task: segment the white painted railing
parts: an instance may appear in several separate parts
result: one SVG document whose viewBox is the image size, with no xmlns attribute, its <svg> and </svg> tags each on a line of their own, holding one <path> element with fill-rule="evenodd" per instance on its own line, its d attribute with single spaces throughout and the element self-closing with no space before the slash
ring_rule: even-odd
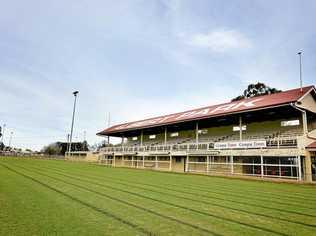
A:
<svg viewBox="0 0 316 236">
<path fill-rule="evenodd" d="M 179 151 L 210 150 L 214 150 L 214 143 L 210 142 L 201 142 L 199 143 L 191 143 L 175 144 L 159 145 L 139 146 L 141 145 L 133 146 L 129 146 L 125 145 L 121 146 L 109 147 L 102 148 L 100 151 L 107 152 L 119 152 L 124 153 L 147 152 L 164 152 Z M 270 149 L 293 148 L 297 147 L 297 137 L 287 137 L 286 138 L 282 138 L 266 139 L 267 146 L 262 149 Z M 247 140 L 242 140 L 245 141 Z"/>
</svg>

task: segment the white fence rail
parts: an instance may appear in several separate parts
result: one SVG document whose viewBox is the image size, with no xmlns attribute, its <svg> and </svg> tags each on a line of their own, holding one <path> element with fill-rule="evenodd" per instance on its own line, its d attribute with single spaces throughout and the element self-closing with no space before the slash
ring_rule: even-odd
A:
<svg viewBox="0 0 316 236">
<path fill-rule="evenodd" d="M 201 142 L 199 143 L 190 143 L 178 144 L 156 145 L 152 145 L 144 146 L 137 145 L 129 146 L 125 145 L 112 147 L 106 147 L 101 149 L 101 151 L 108 152 L 120 152 L 124 153 L 145 152 L 159 152 L 178 151 L 182 151 L 205 150 L 216 150 L 213 142 Z M 271 149 L 292 148 L 296 148 L 298 144 L 297 137 L 293 138 L 284 138 L 266 139 L 266 147 L 263 149 Z"/>
</svg>

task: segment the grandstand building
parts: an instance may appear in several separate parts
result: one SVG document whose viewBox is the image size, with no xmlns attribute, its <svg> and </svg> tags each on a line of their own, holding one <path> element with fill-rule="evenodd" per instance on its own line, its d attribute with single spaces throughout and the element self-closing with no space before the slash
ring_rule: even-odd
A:
<svg viewBox="0 0 316 236">
<path fill-rule="evenodd" d="M 99 161 L 105 165 L 184 172 L 195 172 L 213 175 L 244 175 L 265 178 L 283 178 L 309 182 L 315 181 L 316 149 L 316 91 L 314 86 L 302 87 L 274 94 L 261 96 L 187 111 L 113 126 L 101 131 L 96 135 L 121 137 L 122 143 L 114 146 L 101 149 Z"/>
</svg>

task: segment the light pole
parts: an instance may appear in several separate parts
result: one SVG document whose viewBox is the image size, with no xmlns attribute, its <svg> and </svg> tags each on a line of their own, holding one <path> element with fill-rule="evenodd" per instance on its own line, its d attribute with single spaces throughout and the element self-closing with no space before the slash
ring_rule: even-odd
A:
<svg viewBox="0 0 316 236">
<path fill-rule="evenodd" d="M 71 150 L 72 139 L 73 131 L 74 122 L 75 112 L 76 106 L 77 94 L 79 93 L 78 91 L 74 91 L 73 93 L 74 97 L 74 101 L 73 112 L 72 119 L 71 130 L 69 144 L 68 154 L 70 154 Z"/>
<path fill-rule="evenodd" d="M 11 144 L 13 132 L 10 132 L 9 146 L 9 148 L 11 148 Z"/>
<path fill-rule="evenodd" d="M 300 74 L 300 87 L 301 93 L 303 89 L 302 88 L 303 84 L 302 79 L 302 52 L 300 52 L 302 51 L 298 52 L 299 58 L 299 64 L 300 68 L 299 66 L 300 72 L 299 70 Z"/>
<path fill-rule="evenodd" d="M 4 145 L 4 136 L 6 124 L 3 124 L 2 130 L 2 134 L 1 141 Z"/>
</svg>

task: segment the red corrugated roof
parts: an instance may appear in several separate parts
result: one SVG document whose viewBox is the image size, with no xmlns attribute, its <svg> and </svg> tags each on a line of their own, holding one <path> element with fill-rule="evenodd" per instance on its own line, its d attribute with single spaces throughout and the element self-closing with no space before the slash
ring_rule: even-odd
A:
<svg viewBox="0 0 316 236">
<path fill-rule="evenodd" d="M 104 135 L 113 134 L 125 131 L 135 130 L 145 128 L 154 127 L 183 122 L 185 121 L 196 120 L 236 113 L 259 109 L 268 108 L 282 105 L 287 104 L 298 101 L 299 99 L 313 88 L 313 86 L 303 87 L 303 91 L 300 91 L 300 88 L 284 91 L 284 92 L 245 99 L 239 101 L 220 104 L 182 112 L 138 121 L 121 124 L 113 126 L 98 133 L 98 135 Z"/>
<path fill-rule="evenodd" d="M 316 141 L 310 144 L 305 148 L 309 149 L 316 149 Z"/>
</svg>

